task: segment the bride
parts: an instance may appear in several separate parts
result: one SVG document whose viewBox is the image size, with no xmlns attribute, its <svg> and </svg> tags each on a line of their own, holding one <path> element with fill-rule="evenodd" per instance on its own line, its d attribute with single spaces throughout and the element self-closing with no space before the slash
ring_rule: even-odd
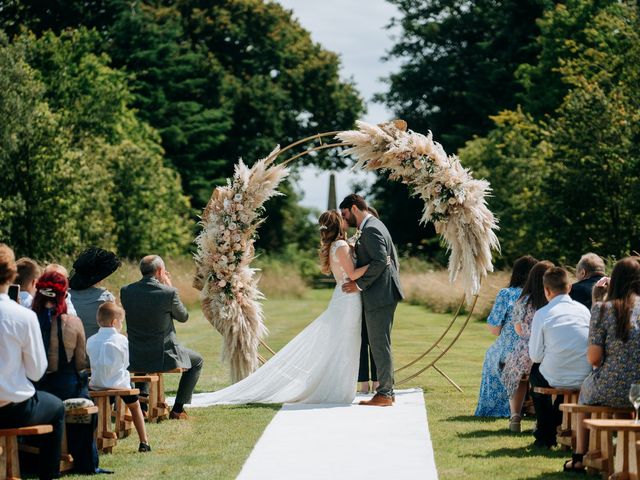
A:
<svg viewBox="0 0 640 480">
<path fill-rule="evenodd" d="M 337 210 L 323 212 L 319 219 L 319 227 L 321 240 L 320 257 L 321 270 L 326 274 L 332 273 L 337 283 L 327 309 L 288 344 L 254 373 L 237 383 L 216 392 L 195 394 L 191 403 L 192 407 L 220 404 L 271 403 L 348 404 L 355 398 L 361 336 L 362 301 L 360 293 L 344 293 L 341 288 L 343 283 L 360 278 L 367 271 L 368 265 L 355 269 L 351 248 L 346 240 L 346 224 Z"/>
</svg>

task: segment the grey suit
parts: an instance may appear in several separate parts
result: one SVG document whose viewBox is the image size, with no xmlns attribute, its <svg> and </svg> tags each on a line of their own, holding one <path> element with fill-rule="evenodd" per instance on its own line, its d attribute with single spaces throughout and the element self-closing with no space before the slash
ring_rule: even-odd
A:
<svg viewBox="0 0 640 480">
<path fill-rule="evenodd" d="M 368 217 L 362 229 L 362 233 L 356 244 L 357 266 L 369 265 L 367 272 L 355 282 L 362 291 L 364 317 L 368 333 L 370 347 L 377 368 L 378 380 L 380 384 L 376 393 L 387 396 L 393 395 L 393 364 L 391 348 L 391 331 L 394 313 L 398 302 L 403 296 L 399 280 L 397 255 L 390 235 L 385 225 L 378 219 L 374 217 Z M 392 259 L 389 265 L 387 258 Z"/>
<path fill-rule="evenodd" d="M 190 403 L 193 390 L 199 378 L 203 360 L 199 354 L 180 345 L 177 340 L 174 321 L 184 322 L 188 321 L 188 311 L 180 300 L 177 290 L 160 283 L 154 276 L 146 276 L 139 281 L 123 287 L 120 293 L 121 302 L 126 314 L 127 335 L 129 340 L 130 360 L 129 370 L 137 372 L 158 372 L 181 368 L 188 369 L 181 377 L 175 403 Z"/>
</svg>

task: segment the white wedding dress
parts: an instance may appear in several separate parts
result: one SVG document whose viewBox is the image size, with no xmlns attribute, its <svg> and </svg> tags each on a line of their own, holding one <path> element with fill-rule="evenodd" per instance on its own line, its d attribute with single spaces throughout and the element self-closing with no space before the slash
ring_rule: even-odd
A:
<svg viewBox="0 0 640 480">
<path fill-rule="evenodd" d="M 341 289 L 342 284 L 349 279 L 336 258 L 337 248 L 349 246 L 344 240 L 338 240 L 330 247 L 330 266 L 337 284 L 327 309 L 273 357 L 251 375 L 235 384 L 215 392 L 194 394 L 190 407 L 207 406 L 217 404 L 276 403 L 338 404 L 350 404 L 355 398 L 361 338 L 361 325 L 362 306 L 360 293 L 345 294 Z"/>
</svg>

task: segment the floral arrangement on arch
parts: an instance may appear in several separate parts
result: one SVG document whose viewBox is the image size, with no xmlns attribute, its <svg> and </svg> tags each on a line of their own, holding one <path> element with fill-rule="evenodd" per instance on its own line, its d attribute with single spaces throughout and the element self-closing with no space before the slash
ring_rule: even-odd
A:
<svg viewBox="0 0 640 480">
<path fill-rule="evenodd" d="M 431 131 L 426 136 L 407 129 L 406 121 L 398 120 L 380 125 L 372 125 L 361 121 L 357 122 L 358 130 L 341 132 L 336 137 L 349 146 L 342 154 L 356 156 L 357 162 L 353 168 L 388 171 L 390 180 L 398 180 L 408 185 L 412 193 L 425 201 L 421 223 L 433 222 L 437 232 L 442 236 L 450 253 L 448 268 L 451 282 L 460 274 L 468 303 L 478 293 L 482 279 L 493 269 L 492 250 L 499 250 L 500 246 L 495 232 L 498 228 L 496 219 L 485 203 L 490 190 L 488 181 L 474 179 L 469 170 L 464 168 L 456 156 L 448 156 L 442 146 L 433 140 Z"/>
<path fill-rule="evenodd" d="M 227 185 L 216 188 L 202 214 L 201 221 L 202 230 L 196 239 L 197 251 L 195 255 L 196 269 L 194 287 L 199 289 L 203 313 L 207 319 L 223 337 L 222 359 L 229 362 L 232 380 L 235 382 L 247 376 L 258 367 L 258 345 L 267 333 L 260 301 L 264 298 L 257 285 L 256 269 L 249 267 L 254 258 L 254 244 L 257 229 L 264 220 L 264 203 L 270 198 L 281 194 L 277 190 L 278 185 L 289 173 L 285 166 L 272 164 L 279 152 L 278 146 L 270 155 L 249 167 L 241 161 L 236 165 L 233 178 L 228 180 Z"/>
</svg>

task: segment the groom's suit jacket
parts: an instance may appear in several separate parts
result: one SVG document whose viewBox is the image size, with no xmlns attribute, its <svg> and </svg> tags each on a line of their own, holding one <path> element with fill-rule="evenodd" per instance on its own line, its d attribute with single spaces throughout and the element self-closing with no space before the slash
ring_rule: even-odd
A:
<svg viewBox="0 0 640 480">
<path fill-rule="evenodd" d="M 370 265 L 365 274 L 355 282 L 362 291 L 363 305 L 365 311 L 373 310 L 396 303 L 404 297 L 402 291 L 399 279 L 397 255 L 390 235 L 385 225 L 378 219 L 372 216 L 367 219 L 355 247 L 357 258 L 357 266 Z M 391 257 L 391 262 L 387 265 L 387 257 Z"/>
</svg>

